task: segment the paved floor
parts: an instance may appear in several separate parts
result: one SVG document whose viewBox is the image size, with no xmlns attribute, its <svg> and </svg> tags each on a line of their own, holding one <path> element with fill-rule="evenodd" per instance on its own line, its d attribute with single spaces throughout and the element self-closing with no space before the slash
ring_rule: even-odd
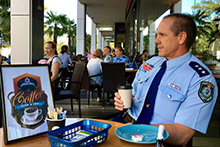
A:
<svg viewBox="0 0 220 147">
<path fill-rule="evenodd" d="M 208 130 L 207 134 L 196 133 L 196 134 L 193 138 L 193 147 L 219 147 L 220 145 L 220 100 L 218 100 L 216 104 Z M 81 105 L 82 111 L 82 117 L 85 118 L 93 118 L 106 119 L 110 119 L 120 113 L 114 109 L 114 106 L 112 98 L 109 103 L 109 104 L 106 105 L 105 109 L 103 109 L 102 104 L 102 102 L 97 102 L 95 98 L 90 100 L 91 104 L 89 108 L 87 106 L 87 99 L 86 92 L 82 92 L 81 97 L 82 95 L 82 102 L 81 100 L 82 106 Z M 58 101 L 56 102 L 56 106 L 63 106 L 68 112 L 68 117 L 73 117 L 77 118 L 78 116 L 78 105 L 76 101 L 74 99 L 74 114 L 70 114 L 70 100 L 61 100 L 63 101 Z"/>
<path fill-rule="evenodd" d="M 97 99 L 93 98 L 94 99 L 90 99 L 90 106 L 88 107 L 87 93 L 86 92 L 82 92 L 81 95 L 81 114 L 83 118 L 93 118 L 106 119 L 110 119 L 117 115 L 119 113 L 118 111 L 114 109 L 113 99 L 110 99 L 110 102 L 107 104 L 106 104 L 104 109 L 103 110 L 102 103 L 103 105 L 102 101 L 98 102 Z M 77 118 L 79 117 L 78 108 L 78 104 L 76 100 L 73 100 L 74 106 L 74 112 L 73 114 L 71 113 L 70 100 L 68 99 L 60 101 L 58 101 L 56 103 L 56 107 L 59 106 L 57 107 L 63 106 L 67 111 L 67 117 L 72 117 Z"/>
</svg>

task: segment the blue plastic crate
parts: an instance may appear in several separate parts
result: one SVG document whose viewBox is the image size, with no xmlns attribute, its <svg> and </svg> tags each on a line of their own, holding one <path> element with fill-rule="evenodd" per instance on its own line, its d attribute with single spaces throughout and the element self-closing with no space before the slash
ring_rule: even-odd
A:
<svg viewBox="0 0 220 147">
<path fill-rule="evenodd" d="M 80 147 L 84 146 L 89 147 L 94 146 L 103 142 L 107 139 L 108 133 L 108 131 L 111 127 L 111 125 L 109 124 L 99 122 L 91 120 L 84 120 L 77 122 L 59 129 L 52 131 L 48 132 L 47 135 L 49 137 L 50 141 L 51 147 Z M 75 136 L 77 131 L 79 131 L 80 130 L 84 130 L 90 132 L 94 133 L 93 134 L 82 139 L 74 142 L 70 141 L 72 137 L 74 137 Z"/>
</svg>

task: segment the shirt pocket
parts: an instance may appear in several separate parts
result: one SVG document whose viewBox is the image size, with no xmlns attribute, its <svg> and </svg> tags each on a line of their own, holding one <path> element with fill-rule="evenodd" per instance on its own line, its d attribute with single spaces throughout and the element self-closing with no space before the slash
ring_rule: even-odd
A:
<svg viewBox="0 0 220 147">
<path fill-rule="evenodd" d="M 146 82 L 149 78 L 150 77 L 152 72 L 144 70 L 143 72 L 143 68 L 142 70 L 141 68 L 137 76 L 137 81 L 139 84 L 143 84 L 143 82 Z"/>
<path fill-rule="evenodd" d="M 138 103 L 142 101 L 143 97 L 143 94 L 145 98 L 146 96 L 146 92 L 148 88 L 148 86 L 146 86 L 148 80 L 150 76 L 149 74 L 141 71 L 139 71 L 138 74 L 137 74 L 132 86 L 133 86 L 133 94 L 135 98 Z"/>
<path fill-rule="evenodd" d="M 181 93 L 181 91 L 178 91 L 171 88 L 173 87 L 161 86 L 163 85 L 159 86 L 158 93 L 155 106 L 154 113 L 155 113 L 164 119 L 169 121 L 172 122 L 174 121 L 176 114 L 181 104 L 185 99 L 184 93 Z"/>
</svg>

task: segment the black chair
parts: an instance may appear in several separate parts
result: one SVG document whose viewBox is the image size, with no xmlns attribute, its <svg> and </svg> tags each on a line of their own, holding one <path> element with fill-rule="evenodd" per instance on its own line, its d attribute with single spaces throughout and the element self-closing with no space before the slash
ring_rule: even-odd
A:
<svg viewBox="0 0 220 147">
<path fill-rule="evenodd" d="M 62 73 L 61 72 L 61 77 L 67 78 L 71 79 L 73 71 L 74 71 L 74 66 L 70 65 L 69 65 L 66 67 L 61 69 Z"/>
<path fill-rule="evenodd" d="M 93 97 L 93 93 L 96 88 L 99 89 L 97 88 L 101 89 L 102 87 L 98 85 L 91 85 L 90 83 L 90 79 L 93 77 L 99 76 L 103 74 L 99 74 L 90 76 L 89 77 L 88 70 L 86 67 L 85 72 L 83 77 L 83 81 L 82 88 L 87 90 L 87 95 L 88 103 L 87 107 L 91 106 L 90 105 L 90 93 L 92 93 L 92 97 Z"/>
<path fill-rule="evenodd" d="M 118 85 L 124 85 L 126 84 L 125 71 L 125 63 L 108 63 L 102 62 L 101 65 L 102 65 L 103 79 L 103 110 L 105 106 L 105 94 L 107 91 L 107 97 L 109 102 L 109 92 L 116 92 L 117 90 Z"/>
<path fill-rule="evenodd" d="M 69 98 L 71 102 L 71 110 L 73 113 L 73 103 L 72 99 L 76 99 L 78 101 L 79 113 L 79 117 L 81 117 L 81 108 L 80 97 L 81 87 L 82 83 L 83 75 L 84 72 L 86 67 L 85 63 L 80 62 L 76 62 L 75 64 L 74 71 L 72 75 L 72 77 L 71 81 L 70 81 L 63 79 L 62 79 L 56 82 L 62 83 L 60 84 L 66 83 L 70 83 L 70 89 L 62 90 L 60 90 L 57 94 L 56 91 L 56 86 L 55 89 L 54 88 L 53 92 L 54 106 L 56 101 Z"/>
</svg>

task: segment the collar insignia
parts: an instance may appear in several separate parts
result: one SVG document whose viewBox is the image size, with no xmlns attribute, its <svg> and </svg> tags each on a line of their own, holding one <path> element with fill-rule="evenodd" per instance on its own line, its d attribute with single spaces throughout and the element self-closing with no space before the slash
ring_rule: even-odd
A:
<svg viewBox="0 0 220 147">
<path fill-rule="evenodd" d="M 201 82 L 200 87 L 198 94 L 200 98 L 204 103 L 209 102 L 213 99 L 214 87 L 210 82 Z"/>
</svg>

